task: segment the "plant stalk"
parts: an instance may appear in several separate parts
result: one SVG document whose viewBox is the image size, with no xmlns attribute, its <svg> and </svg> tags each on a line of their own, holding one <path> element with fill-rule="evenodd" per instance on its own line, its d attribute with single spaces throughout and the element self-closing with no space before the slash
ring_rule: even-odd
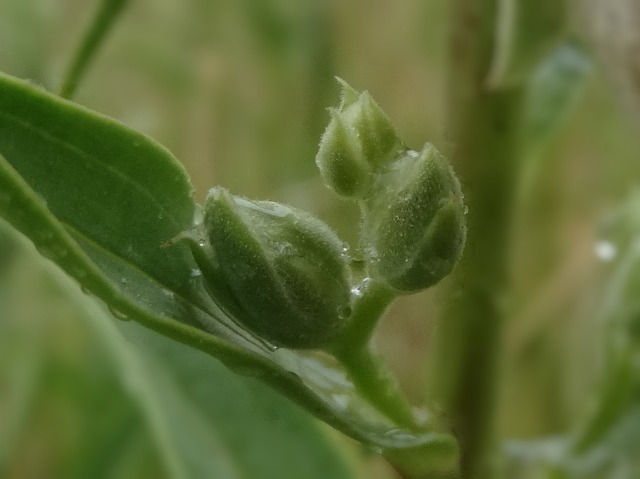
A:
<svg viewBox="0 0 640 479">
<path fill-rule="evenodd" d="M 492 58 L 498 0 L 455 0 L 453 16 L 453 35 L 451 39 L 449 93 L 448 103 L 449 125 L 456 151 L 453 159 L 454 167 L 460 178 L 468 207 L 468 237 L 465 252 L 446 287 L 440 321 L 435 334 L 429 385 L 435 400 L 442 404 L 461 446 L 461 477 L 465 479 L 487 479 L 494 476 L 491 469 L 494 435 L 494 408 L 504 319 L 504 301 L 508 284 L 507 263 L 509 221 L 514 190 L 522 93 L 521 87 L 504 90 L 488 90 L 486 80 Z"/>
<path fill-rule="evenodd" d="M 126 4 L 128 0 L 103 0 L 81 42 L 68 68 L 58 95 L 69 100 L 74 96 L 78 86 L 96 52 Z"/>
<path fill-rule="evenodd" d="M 354 301 L 349 325 L 340 337 L 339 342 L 332 346 L 331 351 L 340 361 L 347 370 L 350 378 L 354 383 L 362 396 L 367 398 L 377 409 L 395 422 L 400 426 L 413 429 L 417 428 L 415 416 L 405 397 L 399 389 L 393 376 L 379 356 L 375 353 L 372 344 L 372 339 L 375 328 L 386 311 L 397 295 L 385 285 L 372 280 L 368 287 L 364 288 L 361 295 Z"/>
</svg>

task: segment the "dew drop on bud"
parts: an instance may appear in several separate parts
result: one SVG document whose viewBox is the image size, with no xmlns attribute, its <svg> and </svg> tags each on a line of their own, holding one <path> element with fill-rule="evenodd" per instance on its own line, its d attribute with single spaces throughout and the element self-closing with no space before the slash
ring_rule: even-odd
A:
<svg viewBox="0 0 640 479">
<path fill-rule="evenodd" d="M 283 255 L 288 256 L 292 255 L 294 252 L 294 248 L 292 244 L 287 242 L 282 242 L 277 245 L 277 249 L 279 253 Z"/>
<path fill-rule="evenodd" d="M 353 288 L 352 288 L 351 292 L 353 297 L 359 298 L 363 296 L 365 292 L 369 289 L 372 279 L 368 277 L 363 279 L 359 285 Z"/>
</svg>

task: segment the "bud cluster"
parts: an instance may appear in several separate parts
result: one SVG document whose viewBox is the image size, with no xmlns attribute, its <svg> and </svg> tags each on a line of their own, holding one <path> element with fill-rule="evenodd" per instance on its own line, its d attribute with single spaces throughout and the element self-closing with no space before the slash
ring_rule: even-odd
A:
<svg viewBox="0 0 640 479">
<path fill-rule="evenodd" d="M 400 152 L 405 149 L 402 142 L 388 117 L 367 92 L 357 92 L 340 79 L 343 89 L 340 108 L 330 110 L 331 120 L 320 142 L 316 163 L 326 184 L 341 196 L 353 198 L 362 198 L 368 195 L 377 171 L 389 162 Z"/>
<path fill-rule="evenodd" d="M 220 187 L 211 189 L 204 205 L 200 236 L 186 235 L 211 297 L 233 319 L 248 330 L 278 346 L 293 348 L 330 348 L 338 340 L 352 318 L 352 307 L 359 305 L 351 290 L 351 264 L 344 244 L 326 224 L 309 214 L 286 205 L 265 201 L 253 201 L 233 195 Z M 321 140 L 316 160 L 325 183 L 340 195 L 358 202 L 362 212 L 360 243 L 368 277 L 394 296 L 416 292 L 433 285 L 449 274 L 461 256 L 466 236 L 465 211 L 460 184 L 448 162 L 430 143 L 419 152 L 407 149 L 387 116 L 367 92 L 358 92 L 342 81 L 343 91 L 340 107 L 331 111 L 331 120 Z"/>
<path fill-rule="evenodd" d="M 321 140 L 316 162 L 326 184 L 340 195 L 359 201 L 363 216 L 361 236 L 361 245 L 370 276 L 382 280 L 401 294 L 419 291 L 435 284 L 450 273 L 462 254 L 466 236 L 465 208 L 459 181 L 445 158 L 430 144 L 425 145 L 421 152 L 407 150 L 388 117 L 367 92 L 359 93 L 343 82 L 342 102 L 338 110 L 332 110 L 332 118 Z"/>
</svg>

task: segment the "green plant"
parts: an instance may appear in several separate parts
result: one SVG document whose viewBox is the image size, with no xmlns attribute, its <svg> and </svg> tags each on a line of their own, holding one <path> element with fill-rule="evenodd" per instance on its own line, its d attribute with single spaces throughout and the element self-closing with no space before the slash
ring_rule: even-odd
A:
<svg viewBox="0 0 640 479">
<path fill-rule="evenodd" d="M 593 413 L 560 439 L 518 442 L 499 439 L 495 429 L 496 390 L 507 312 L 501 299 L 509 293 L 508 266 L 514 215 L 544 168 L 545 151 L 574 104 L 590 66 L 583 48 L 567 36 L 564 6 L 551 0 L 534 5 L 514 0 L 477 2 L 458 0 L 454 9 L 454 47 L 448 111 L 458 179 L 444 156 L 428 143 L 419 152 L 408 148 L 389 118 L 367 92 L 359 93 L 342 80 L 342 99 L 320 141 L 315 161 L 327 186 L 361 212 L 357 243 L 349 247 L 317 217 L 281 203 L 249 200 L 218 187 L 211 190 L 202 208 L 193 199 L 194 189 L 182 165 L 165 148 L 141 133 L 8 75 L 0 74 L 0 215 L 67 274 L 42 265 L 65 296 L 71 297 L 81 314 L 95 319 L 91 329 L 104 338 L 105 349 L 124 372 L 143 410 L 170 477 L 242 477 L 214 427 L 202 427 L 180 398 L 189 391 L 204 408 L 222 398 L 174 387 L 136 354 L 146 346 L 161 352 L 180 378 L 184 363 L 202 365 L 202 380 L 235 377 L 215 367 L 214 357 L 236 374 L 257 378 L 321 420 L 381 455 L 407 478 L 605 477 L 613 471 L 633 477 L 633 426 L 637 420 L 636 307 L 633 295 L 639 250 L 633 239 L 638 208 L 635 196 L 622 211 L 611 230 L 620 251 L 602 316 L 611 321 L 605 376 Z M 374 330 L 395 299 L 434 286 L 450 274 L 441 290 L 443 308 L 431 355 L 427 406 L 417 411 L 403 393 L 373 343 Z M 71 98 L 103 38 L 127 2 L 105 0 L 63 81 L 61 96 Z M 307 433 L 308 416 L 293 413 L 299 432 L 319 447 L 308 459 L 335 461 L 329 476 L 351 476 L 315 433 Z M 250 417 L 228 422 L 226 437 L 237 427 L 265 442 L 272 431 L 252 427 Z M 255 19 L 277 44 L 279 30 L 256 2 Z M 115 327 L 96 303 L 78 291 L 68 277 L 74 278 L 86 294 L 99 298 L 122 323 Z M 89 477 L 94 464 L 87 458 L 76 477 Z M 277 411 L 284 410 L 278 398 L 258 389 Z M 122 398 L 114 401 L 114 417 L 128 406 Z M 259 477 L 260 466 L 247 466 L 246 477 Z M 240 465 L 251 464 L 251 453 L 238 453 Z M 172 421 L 171 410 L 178 410 L 186 421 Z M 19 241 L 6 240 L 6 248 L 21 248 Z M 247 383 L 236 393 L 260 387 Z M 205 459 L 212 450 L 218 462 Z"/>
</svg>

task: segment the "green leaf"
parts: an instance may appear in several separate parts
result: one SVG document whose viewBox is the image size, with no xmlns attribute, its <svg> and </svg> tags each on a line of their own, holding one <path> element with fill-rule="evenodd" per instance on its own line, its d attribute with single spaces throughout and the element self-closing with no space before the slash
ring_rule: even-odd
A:
<svg viewBox="0 0 640 479">
<path fill-rule="evenodd" d="M 620 207 L 614 216 L 609 219 L 604 237 L 596 244 L 596 253 L 600 254 L 603 260 L 611 262 L 603 297 L 600 319 L 604 325 L 605 339 L 605 362 L 594 408 L 576 439 L 575 450 L 582 453 L 593 449 L 601 441 L 624 422 L 624 416 L 637 409 L 640 398 L 640 373 L 637 368 L 640 358 L 640 302 L 637 297 L 640 286 L 640 244 L 637 237 L 640 232 L 640 192 L 635 190 Z M 607 254 L 603 256 L 603 249 Z"/>
<path fill-rule="evenodd" d="M 592 69 L 592 61 L 583 48 L 571 41 L 565 41 L 556 45 L 536 68 L 532 74 L 526 86 L 525 100 L 523 114 L 523 146 L 525 154 L 529 156 L 537 154 L 546 147 L 554 136 L 558 132 L 577 103 L 582 94 L 587 79 Z"/>
<path fill-rule="evenodd" d="M 455 462 L 458 447 L 451 436 L 436 431 L 414 432 L 400 428 L 357 394 L 356 388 L 333 357 L 319 352 L 297 352 L 284 349 L 275 350 L 232 323 L 209 298 L 187 246 L 179 242 L 167 248 L 161 247 L 165 242 L 191 227 L 196 206 L 191 198 L 191 187 L 183 168 L 167 151 L 152 140 L 114 121 L 52 96 L 22 81 L 0 74 L 0 151 L 7 159 L 0 158 L 0 214 L 33 241 L 41 253 L 54 261 L 85 288 L 103 300 L 118 317 L 132 319 L 147 327 L 212 355 L 237 372 L 257 377 L 342 432 L 362 442 L 384 449 L 444 447 L 444 455 Z"/>
<path fill-rule="evenodd" d="M 227 448 L 223 446 L 215 433 L 215 426 L 204 422 L 202 416 L 183 396 L 181 389 L 174 384 L 169 377 L 138 353 L 131 344 L 123 338 L 113 322 L 99 306 L 87 296 L 81 293 L 70 279 L 58 274 L 55 281 L 78 308 L 82 316 L 91 325 L 98 345 L 104 348 L 123 385 L 145 421 L 170 477 L 176 479 L 186 479 L 202 477 L 208 477 L 224 479 L 229 478 L 244 477 Z"/>
<path fill-rule="evenodd" d="M 212 361 L 201 352 L 152 333 L 133 322 L 120 325 L 124 335 L 138 346 L 138 352 L 145 355 L 156 370 L 161 370 L 177 387 L 183 396 L 190 402 L 200 421 L 214 428 L 216 433 L 231 452 L 242 473 L 242 477 L 253 478 L 312 478 L 323 479 L 327 477 L 345 479 L 353 476 L 346 453 L 339 450 L 339 444 L 330 439 L 319 423 L 301 409 L 257 381 L 233 373 L 216 361 Z"/>
<path fill-rule="evenodd" d="M 520 185 L 517 191 L 518 201 L 522 202 L 531 195 L 536 184 L 543 180 L 542 176 L 548 170 L 546 161 L 551 155 L 545 155 L 552 141 L 559 135 L 582 96 L 583 91 L 592 68 L 592 61 L 583 48 L 571 41 L 565 41 L 557 44 L 537 66 L 530 76 L 525 88 L 522 116 L 520 143 L 523 163 L 520 172 Z"/>
<path fill-rule="evenodd" d="M 6 368 L 17 373 L 11 376 L 19 381 L 9 383 L 8 397 L 25 397 L 23 383 L 32 382 L 32 361 L 21 361 L 30 355 L 23 352 L 38 352 L 48 369 L 36 376 L 40 394 L 35 410 L 43 409 L 40 404 L 59 403 L 46 409 L 45 418 L 38 417 L 30 424 L 63 437 L 79 423 L 83 424 L 83 434 L 65 447 L 47 446 L 45 455 L 57 455 L 63 469 L 50 476 L 70 478 L 157 477 L 146 470 L 131 475 L 132 468 L 144 467 L 145 455 L 135 451 L 137 442 L 148 445 L 168 478 L 223 479 L 236 477 L 262 479 L 276 478 L 345 479 L 353 477 L 353 468 L 339 443 L 330 439 L 319 423 L 299 408 L 256 381 L 234 374 L 202 353 L 170 340 L 132 322 L 114 322 L 106 310 L 82 292 L 68 276 L 21 244 L 19 259 L 8 278 L 12 293 L 9 304 L 0 303 L 9 313 L 0 323 L 0 384 L 4 384 L 2 372 Z M 0 409 L 0 426 L 14 424 L 25 404 L 2 401 L 8 408 Z M 8 444 L 0 441 L 0 451 L 14 449 L 18 458 L 30 442 L 18 439 Z M 30 306 L 33 302 L 52 314 L 33 316 Z M 51 409 L 68 411 L 60 423 L 46 418 L 57 415 Z M 133 449 L 133 464 L 126 458 Z M 0 399 L 7 397 L 0 387 Z"/>
<path fill-rule="evenodd" d="M 526 80 L 538 63 L 558 40 L 565 29 L 566 7 L 563 1 L 555 0 L 539 0 L 535 2 L 528 0 L 498 0 L 497 5 L 495 39 L 492 61 L 487 82 L 492 88 L 500 88 L 518 84 Z"/>
</svg>

